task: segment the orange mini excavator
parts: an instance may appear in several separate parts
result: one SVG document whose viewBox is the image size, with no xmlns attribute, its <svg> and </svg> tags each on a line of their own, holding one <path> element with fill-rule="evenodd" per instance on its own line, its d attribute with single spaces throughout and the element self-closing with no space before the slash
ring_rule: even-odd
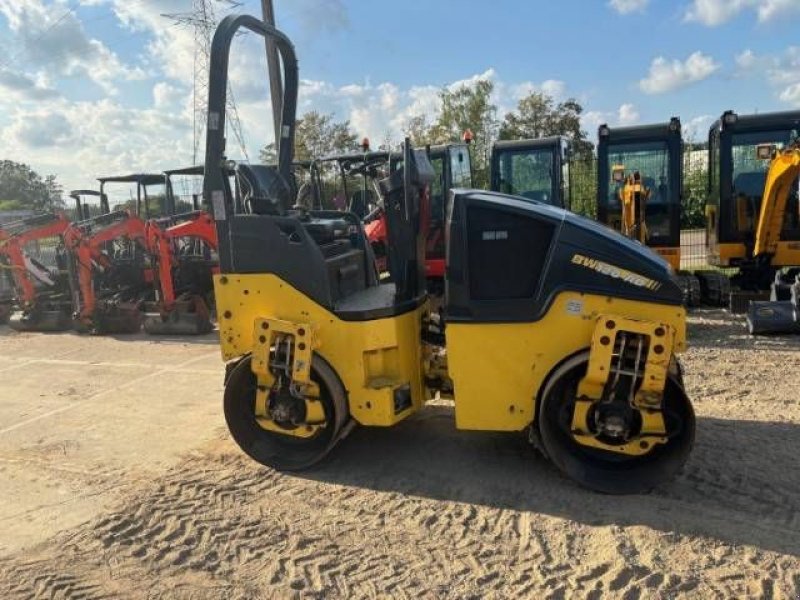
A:
<svg viewBox="0 0 800 600">
<path fill-rule="evenodd" d="M 72 224 L 65 230 L 64 239 L 67 250 L 76 327 L 79 331 L 98 334 L 138 332 L 141 327 L 143 302 L 153 291 L 153 273 L 150 267 L 145 235 L 146 225 L 142 219 L 128 211 L 116 211 Z"/>
<path fill-rule="evenodd" d="M 211 307 L 213 296 L 213 285 L 212 276 L 218 269 L 216 227 L 208 211 L 199 210 L 162 219 L 153 219 L 146 223 L 146 239 L 154 269 L 155 301 L 145 303 L 144 329 L 147 333 L 159 335 L 197 335 L 210 332 L 213 328 L 211 320 Z"/>
<path fill-rule="evenodd" d="M 9 325 L 16 330 L 45 331 L 65 330 L 71 326 L 71 303 L 62 236 L 70 222 L 61 214 L 41 214 L 5 224 L 0 232 L 0 264 L 12 291 L 0 312 L 7 315 Z"/>
</svg>

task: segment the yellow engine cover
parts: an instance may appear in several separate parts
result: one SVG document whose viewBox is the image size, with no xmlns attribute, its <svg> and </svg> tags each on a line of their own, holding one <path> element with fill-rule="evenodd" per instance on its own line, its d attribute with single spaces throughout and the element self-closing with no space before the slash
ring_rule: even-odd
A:
<svg viewBox="0 0 800 600">
<path fill-rule="evenodd" d="M 397 423 L 420 408 L 426 400 L 423 379 L 423 362 L 421 336 L 422 316 L 427 309 L 425 305 L 399 316 L 360 322 L 344 321 L 273 274 L 227 274 L 214 276 L 214 282 L 222 356 L 226 362 L 252 352 L 260 343 L 253 333 L 261 319 L 274 319 L 296 324 L 308 324 L 313 327 L 315 341 L 314 350 L 329 363 L 341 379 L 348 394 L 349 408 L 354 419 L 363 425 L 386 426 Z M 395 410 L 395 390 L 406 387 L 410 390 L 411 406 Z"/>
</svg>

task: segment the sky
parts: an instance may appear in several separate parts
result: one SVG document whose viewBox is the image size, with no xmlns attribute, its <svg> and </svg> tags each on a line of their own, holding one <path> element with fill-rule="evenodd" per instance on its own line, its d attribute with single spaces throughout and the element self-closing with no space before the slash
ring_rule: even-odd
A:
<svg viewBox="0 0 800 600">
<path fill-rule="evenodd" d="M 399 141 L 410 118 L 423 114 L 435 120 L 439 90 L 483 78 L 492 79 L 500 119 L 531 91 L 544 91 L 559 100 L 575 97 L 585 109 L 583 125 L 593 138 L 599 124 L 628 125 L 667 121 L 672 115 L 681 117 L 686 138 L 702 141 L 710 123 L 728 108 L 744 113 L 800 109 L 800 41 L 793 45 L 800 22 L 800 0 L 428 0 L 274 0 L 277 24 L 294 42 L 300 65 L 300 113 L 314 109 L 349 121 L 359 136 Z M 193 0 L 0 0 L 0 158 L 26 163 L 42 174 L 55 174 L 66 189 L 93 187 L 98 176 L 162 170 L 193 164 L 195 31 L 162 15 L 189 13 Z M 257 159 L 258 149 L 273 140 L 263 44 L 253 35 L 242 35 L 235 42 L 231 59 L 231 83 L 242 125 L 245 147 L 229 140 L 230 157 Z M 243 0 L 238 4 L 211 0 L 218 17 L 231 12 L 260 14 L 260 0 Z"/>
</svg>

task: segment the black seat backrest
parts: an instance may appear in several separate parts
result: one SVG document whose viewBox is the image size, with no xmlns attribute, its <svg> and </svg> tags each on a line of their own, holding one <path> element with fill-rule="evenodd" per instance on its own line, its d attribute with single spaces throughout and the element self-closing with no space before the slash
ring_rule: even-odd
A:
<svg viewBox="0 0 800 600">
<path fill-rule="evenodd" d="M 276 166 L 238 164 L 236 169 L 245 209 L 254 214 L 265 214 L 282 215 L 286 214 L 288 208 L 294 204 L 294 195 L 291 184 L 282 177 Z"/>
</svg>

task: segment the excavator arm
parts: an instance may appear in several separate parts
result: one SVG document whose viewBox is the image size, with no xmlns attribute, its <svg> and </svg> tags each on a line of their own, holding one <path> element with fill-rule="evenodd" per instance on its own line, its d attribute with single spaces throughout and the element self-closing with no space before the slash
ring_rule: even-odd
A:
<svg viewBox="0 0 800 600">
<path fill-rule="evenodd" d="M 623 184 L 618 192 L 622 210 L 622 221 L 621 225 L 622 233 L 627 237 L 646 243 L 648 236 L 646 224 L 646 204 L 652 191 L 644 184 L 641 174 L 637 171 L 625 176 L 624 169 L 621 165 L 614 165 L 613 170 L 614 180 Z"/>
<path fill-rule="evenodd" d="M 800 146 L 795 145 L 774 154 L 767 173 L 763 196 L 759 211 L 755 232 L 755 243 L 753 251 L 753 257 L 766 256 L 771 256 L 776 253 L 785 217 L 792 184 L 800 174 Z M 762 152 L 769 152 L 773 148 L 769 146 L 759 146 L 758 151 L 760 157 Z"/>
<path fill-rule="evenodd" d="M 24 248 L 27 243 L 45 238 L 62 236 L 69 226 L 69 221 L 62 215 L 42 215 L 10 224 L 0 235 L 0 253 L 8 258 L 8 266 L 11 270 L 21 306 L 35 301 L 36 296 L 35 286 L 29 275 L 24 253 Z"/>
<path fill-rule="evenodd" d="M 112 213 L 101 217 L 104 227 L 98 231 L 84 232 L 81 225 L 73 225 L 67 229 L 64 236 L 67 247 L 73 252 L 76 259 L 78 285 L 82 300 L 82 305 L 79 312 L 79 317 L 83 319 L 90 319 L 97 302 L 93 287 L 92 274 L 92 260 L 102 262 L 102 246 L 107 242 L 120 238 L 127 238 L 145 245 L 145 223 L 135 215 L 126 212 L 116 214 Z"/>
<path fill-rule="evenodd" d="M 158 267 L 158 286 L 161 292 L 163 305 L 166 310 L 171 310 L 176 300 L 175 285 L 173 279 L 173 270 L 176 265 L 176 259 L 174 253 L 174 241 L 180 238 L 193 238 L 201 240 L 212 249 L 216 251 L 217 245 L 216 228 L 210 215 L 204 211 L 199 211 L 179 216 L 186 219 L 165 229 L 154 221 L 147 222 L 146 233 L 147 243 L 150 253 L 155 257 Z"/>
</svg>

